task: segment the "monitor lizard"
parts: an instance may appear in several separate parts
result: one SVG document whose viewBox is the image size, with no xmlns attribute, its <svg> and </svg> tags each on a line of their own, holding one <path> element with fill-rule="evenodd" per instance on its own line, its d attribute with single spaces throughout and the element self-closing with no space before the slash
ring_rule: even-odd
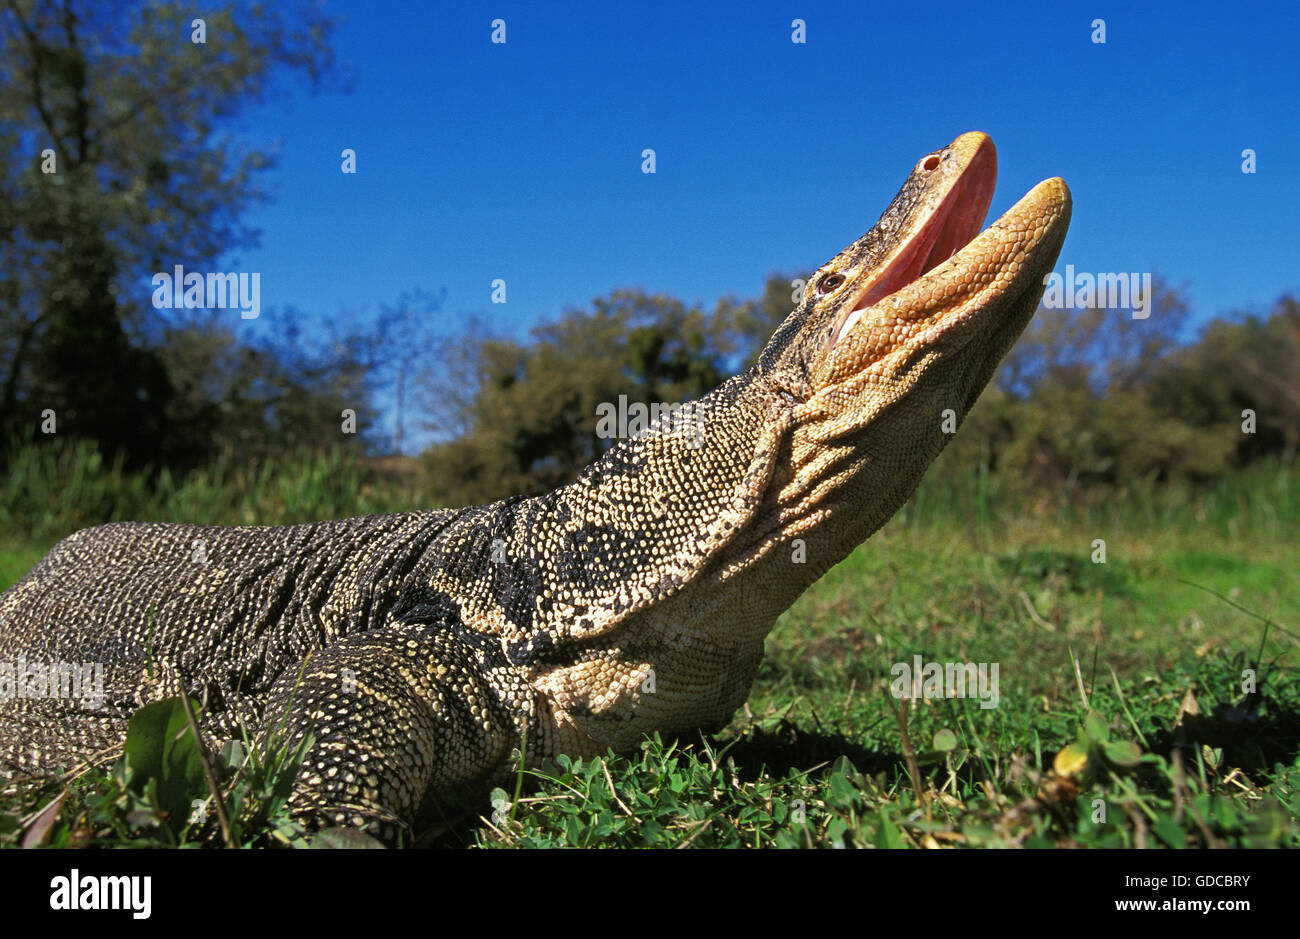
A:
<svg viewBox="0 0 1300 939">
<path fill-rule="evenodd" d="M 144 704 L 184 692 L 204 702 L 202 725 L 208 744 L 282 727 L 288 739 L 311 739 L 289 802 L 293 816 L 310 828 L 343 825 L 401 841 L 428 812 L 479 798 L 510 769 L 514 748 L 530 766 L 559 754 L 589 756 L 634 748 L 646 733 L 722 728 L 749 695 L 771 626 L 798 596 L 894 515 L 949 439 L 944 418 L 963 418 L 1035 311 L 1066 234 L 1072 203 L 1063 179 L 1043 180 L 981 234 L 996 179 L 996 150 L 985 134 L 968 133 L 919 161 L 875 226 L 819 268 L 752 368 L 692 404 L 692 432 L 664 423 L 614 445 L 570 483 L 544 495 L 471 508 L 419 511 L 271 528 L 116 522 L 67 536 L 0 598 L 0 663 L 98 663 L 104 669 L 103 701 L 19 696 L 0 700 L 0 773 L 51 774 L 120 752 L 129 716 Z"/>
</svg>

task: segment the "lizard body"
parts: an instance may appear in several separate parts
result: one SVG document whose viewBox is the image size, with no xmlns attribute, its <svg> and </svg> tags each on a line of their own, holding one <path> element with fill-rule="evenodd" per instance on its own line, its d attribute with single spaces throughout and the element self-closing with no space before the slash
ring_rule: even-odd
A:
<svg viewBox="0 0 1300 939">
<path fill-rule="evenodd" d="M 919 162 L 876 226 L 821 267 L 754 367 L 693 404 L 699 434 L 664 425 L 615 445 L 571 483 L 539 498 L 511 498 L 492 505 L 277 527 L 114 524 L 83 530 L 61 541 L 30 573 L 0 596 L 0 661 L 103 663 L 104 701 L 19 697 L 0 701 L 0 773 L 54 773 L 121 744 L 129 714 L 147 702 L 185 692 L 207 701 L 203 729 L 212 744 L 237 735 L 241 723 L 259 735 L 281 726 L 290 738 L 314 735 L 291 799 L 292 811 L 309 825 L 350 824 L 393 838 L 430 810 L 484 791 L 508 769 L 512 749 L 524 742 L 526 762 L 631 749 L 646 732 L 721 728 L 749 694 L 771 626 L 802 592 L 876 530 L 906 500 L 949 437 L 941 431 L 945 410 L 963 417 L 1034 312 L 1069 225 L 1070 197 L 1063 180 L 1046 179 L 981 235 L 997 172 L 992 141 L 972 132 Z M 803 543 L 806 562 L 791 560 L 796 541 Z"/>
</svg>

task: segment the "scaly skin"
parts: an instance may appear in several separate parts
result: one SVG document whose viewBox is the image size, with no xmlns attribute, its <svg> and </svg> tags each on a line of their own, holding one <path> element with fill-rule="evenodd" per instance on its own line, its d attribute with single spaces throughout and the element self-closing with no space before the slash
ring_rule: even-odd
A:
<svg viewBox="0 0 1300 939">
<path fill-rule="evenodd" d="M 983 134 L 967 134 L 919 162 L 878 224 L 817 271 L 802 301 L 772 338 L 756 366 L 696 403 L 697 435 L 669 426 L 618 444 L 569 485 L 544 496 L 461 510 L 380 516 L 275 528 L 111 524 L 73 534 L 0 598 L 0 662 L 101 662 L 107 699 L 98 706 L 47 697 L 0 700 L 0 771 L 50 773 L 117 752 L 132 710 L 183 689 L 207 702 L 203 730 L 213 746 L 245 726 L 258 736 L 282 725 L 291 738 L 314 737 L 290 803 L 304 823 L 356 825 L 393 840 L 421 818 L 478 797 L 508 769 L 511 750 L 526 739 L 525 760 L 628 750 L 646 733 L 719 728 L 746 698 L 776 616 L 895 513 L 950 437 L 941 431 L 947 411 L 962 419 L 1034 312 L 1069 225 L 1070 196 L 1061 179 L 1045 180 L 978 237 L 996 175 L 992 142 Z"/>
</svg>

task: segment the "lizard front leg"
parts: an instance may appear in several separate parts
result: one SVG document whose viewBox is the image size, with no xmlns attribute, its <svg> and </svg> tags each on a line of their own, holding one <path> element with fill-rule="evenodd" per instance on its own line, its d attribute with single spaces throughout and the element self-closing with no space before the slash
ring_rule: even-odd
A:
<svg viewBox="0 0 1300 939">
<path fill-rule="evenodd" d="M 408 837 L 421 809 L 448 807 L 481 788 L 504 767 L 513 747 L 519 745 L 521 730 L 491 676 L 496 664 L 490 647 L 440 623 L 405 623 L 350 637 L 313 655 L 284 673 L 271 692 L 263 730 L 293 744 L 309 733 L 313 736 L 289 800 L 291 816 L 313 829 L 334 825 L 360 828 L 390 843 Z"/>
</svg>

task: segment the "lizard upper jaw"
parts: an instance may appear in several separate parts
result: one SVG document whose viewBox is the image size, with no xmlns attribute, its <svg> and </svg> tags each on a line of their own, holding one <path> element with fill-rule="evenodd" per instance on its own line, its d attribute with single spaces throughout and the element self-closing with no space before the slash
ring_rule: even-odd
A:
<svg viewBox="0 0 1300 939">
<path fill-rule="evenodd" d="M 911 231 L 902 232 L 895 250 L 861 282 L 853 286 L 855 294 L 838 326 L 831 334 L 828 350 L 848 334 L 864 310 L 927 273 L 968 245 L 979 232 L 990 205 L 996 184 L 997 168 L 996 150 L 990 137 L 980 132 L 971 132 L 961 136 L 940 154 L 932 154 L 923 161 L 917 172 L 951 159 L 959 169 L 927 213 L 912 224 Z"/>
</svg>

